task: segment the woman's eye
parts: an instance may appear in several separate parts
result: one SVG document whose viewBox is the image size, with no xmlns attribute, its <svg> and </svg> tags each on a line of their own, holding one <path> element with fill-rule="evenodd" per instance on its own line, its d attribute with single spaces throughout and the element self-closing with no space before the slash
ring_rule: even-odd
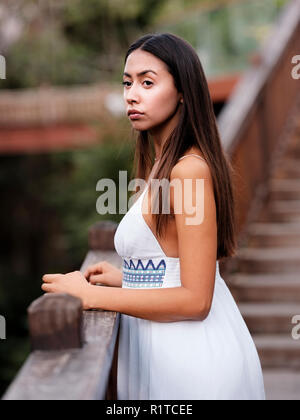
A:
<svg viewBox="0 0 300 420">
<path fill-rule="evenodd" d="M 127 87 L 130 85 L 127 85 L 131 83 L 127 81 L 123 81 L 122 84 L 123 86 L 127 86 Z M 151 86 L 153 83 L 153 82 L 145 80 L 143 83 L 150 83 L 148 84 L 147 85 L 147 86 Z"/>
</svg>

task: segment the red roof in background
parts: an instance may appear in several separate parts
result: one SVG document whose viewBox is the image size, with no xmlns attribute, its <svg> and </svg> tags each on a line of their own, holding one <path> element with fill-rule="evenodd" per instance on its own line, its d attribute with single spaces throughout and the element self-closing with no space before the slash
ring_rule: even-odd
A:
<svg viewBox="0 0 300 420">
<path fill-rule="evenodd" d="M 241 76 L 240 72 L 237 74 L 233 74 L 208 80 L 208 84 L 212 100 L 214 103 L 219 102 L 226 102 Z"/>
<path fill-rule="evenodd" d="M 56 125 L 45 127 L 4 128 L 0 128 L 0 154 L 27 153 L 36 153 L 45 152 L 75 148 L 82 148 L 96 143 L 99 139 L 99 135 L 93 127 L 82 125 Z"/>
</svg>

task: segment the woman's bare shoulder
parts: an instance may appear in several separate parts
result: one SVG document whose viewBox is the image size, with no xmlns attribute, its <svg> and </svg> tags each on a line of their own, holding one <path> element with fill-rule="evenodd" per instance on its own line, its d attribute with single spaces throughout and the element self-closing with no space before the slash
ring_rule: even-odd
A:
<svg viewBox="0 0 300 420">
<path fill-rule="evenodd" d="M 170 179 L 179 178 L 211 178 L 211 172 L 209 166 L 206 161 L 195 156 L 187 156 L 187 157 L 176 162 L 171 171 Z"/>
</svg>

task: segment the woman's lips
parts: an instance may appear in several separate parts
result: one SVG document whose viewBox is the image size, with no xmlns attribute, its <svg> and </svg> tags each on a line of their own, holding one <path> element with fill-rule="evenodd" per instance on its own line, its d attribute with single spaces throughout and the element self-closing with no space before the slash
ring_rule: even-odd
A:
<svg viewBox="0 0 300 420">
<path fill-rule="evenodd" d="M 129 118 L 133 120 L 134 119 L 138 119 L 144 115 L 140 113 L 134 113 L 136 114 L 131 114 L 130 113 Z"/>
</svg>

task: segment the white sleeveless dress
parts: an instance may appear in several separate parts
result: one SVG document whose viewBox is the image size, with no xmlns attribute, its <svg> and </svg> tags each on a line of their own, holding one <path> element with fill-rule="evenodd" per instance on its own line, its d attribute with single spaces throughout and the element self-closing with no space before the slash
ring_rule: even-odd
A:
<svg viewBox="0 0 300 420">
<path fill-rule="evenodd" d="M 216 263 L 215 288 L 210 313 L 204 321 L 188 320 L 172 322 L 159 322 L 135 317 L 120 313 L 120 325 L 118 355 L 117 396 L 118 400 L 234 400 L 265 400 L 265 392 L 261 365 L 254 342 L 235 302 L 226 284 L 220 275 L 218 261 Z M 122 287 L 131 289 L 160 288 L 177 287 L 181 286 L 180 273 L 180 259 L 166 256 L 155 236 L 142 215 L 142 203 L 147 187 L 138 199 L 130 208 L 119 224 L 115 234 L 114 241 L 116 251 L 123 260 L 123 274 Z"/>
</svg>

